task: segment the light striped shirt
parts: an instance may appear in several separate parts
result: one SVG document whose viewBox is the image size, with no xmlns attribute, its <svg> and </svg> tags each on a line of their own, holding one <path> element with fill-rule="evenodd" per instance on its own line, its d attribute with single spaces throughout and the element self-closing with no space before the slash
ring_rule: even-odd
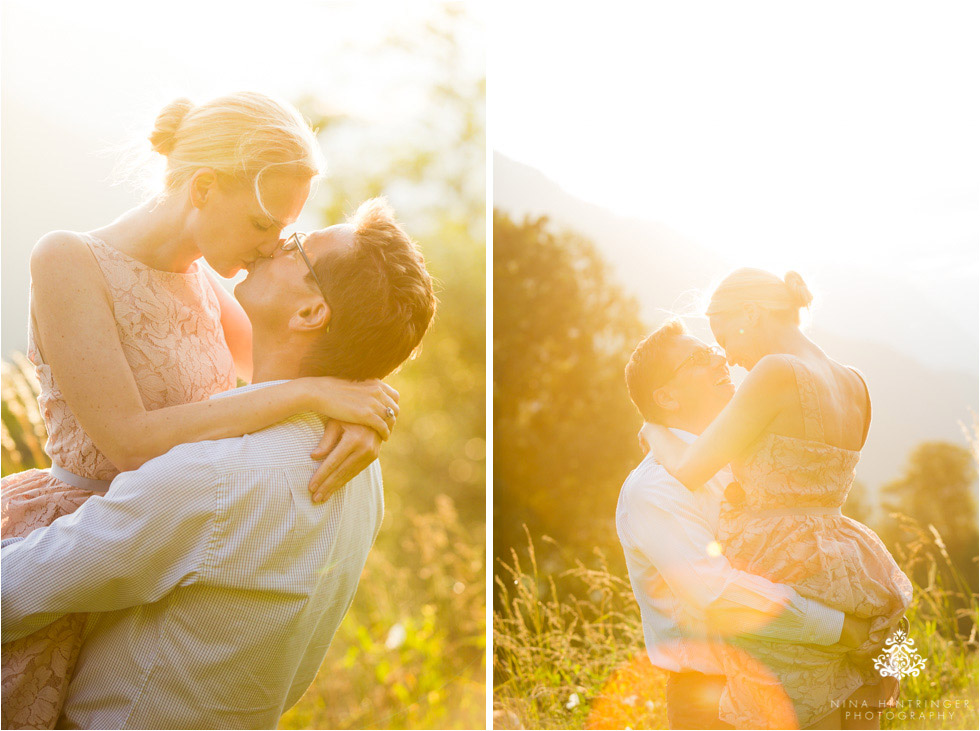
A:
<svg viewBox="0 0 980 731">
<path fill-rule="evenodd" d="M 4 541 L 2 552 L 2 642 L 25 636 L 65 613 L 92 612 L 60 724 L 70 728 L 275 728 L 282 712 L 294 704 L 312 681 L 353 595 L 384 513 L 380 468 L 377 461 L 322 504 L 313 504 L 307 486 L 316 465 L 309 456 L 323 435 L 323 421 L 306 413 L 244 437 L 181 445 L 135 471 L 119 474 L 106 495 L 90 498 L 79 510 L 20 540 Z M 234 390 L 220 396 L 266 386 L 272 382 Z"/>
<path fill-rule="evenodd" d="M 618 501 L 616 519 L 618 535 L 624 550 L 631 585 L 639 605 L 647 651 L 652 664 L 670 671 L 722 674 L 720 662 L 715 654 L 721 631 L 777 641 L 828 645 L 839 641 L 844 618 L 844 613 L 798 594 L 793 588 L 733 568 L 721 552 L 715 537 L 725 488 L 733 479 L 730 470 L 724 468 L 701 488 L 693 492 L 679 483 L 649 453 L 624 482 Z M 697 436 L 678 429 L 670 430 L 689 444 Z"/>
</svg>

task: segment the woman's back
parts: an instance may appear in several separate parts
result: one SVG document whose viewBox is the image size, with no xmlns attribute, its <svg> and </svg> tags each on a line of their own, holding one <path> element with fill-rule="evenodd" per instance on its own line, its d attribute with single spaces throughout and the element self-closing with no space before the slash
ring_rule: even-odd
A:
<svg viewBox="0 0 980 731">
<path fill-rule="evenodd" d="M 769 357 L 781 358 L 793 368 L 798 396 L 787 400 L 787 408 L 778 414 L 767 431 L 783 436 L 820 441 L 830 446 L 852 451 L 861 451 L 866 440 L 871 416 L 870 394 L 863 378 L 856 370 L 833 361 L 821 352 L 799 356 L 783 354 Z"/>
<path fill-rule="evenodd" d="M 795 392 L 767 430 L 754 441 L 740 458 L 732 462 L 733 473 L 744 493 L 744 502 L 737 507 L 755 510 L 765 510 L 798 506 L 839 508 L 845 500 L 852 483 L 869 422 L 870 402 L 860 376 L 855 372 L 828 360 L 815 368 L 804 358 L 788 355 L 778 355 L 792 369 Z M 861 402 L 855 403 L 853 384 L 849 377 L 857 381 L 863 391 Z M 839 379 L 844 379 L 844 389 L 834 391 Z M 823 408 L 829 402 L 831 409 Z M 833 438 L 827 436 L 830 428 Z"/>
</svg>

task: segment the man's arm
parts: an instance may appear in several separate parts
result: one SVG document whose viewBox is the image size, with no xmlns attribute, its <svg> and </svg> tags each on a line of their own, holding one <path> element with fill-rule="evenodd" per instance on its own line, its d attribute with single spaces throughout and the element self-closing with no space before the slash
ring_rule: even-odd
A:
<svg viewBox="0 0 980 731">
<path fill-rule="evenodd" d="M 801 596 L 792 588 L 734 568 L 723 555 L 706 519 L 698 507 L 693 496 L 658 465 L 648 465 L 628 494 L 626 507 L 627 529 L 635 545 L 657 568 L 676 597 L 705 617 L 710 629 L 725 635 L 742 634 L 769 640 L 824 645 L 834 644 L 840 640 L 844 616 L 842 612 Z M 670 491 L 671 498 L 664 498 L 665 491 L 650 488 L 668 480 L 680 490 Z"/>
<path fill-rule="evenodd" d="M 5 643 L 30 634 L 66 613 L 110 611 L 156 601 L 178 585 L 193 583 L 204 566 L 214 525 L 218 482 L 200 444 L 182 445 L 133 472 L 119 474 L 107 495 L 92 497 L 72 515 L 65 516 L 19 540 L 5 541 L 2 548 L 2 639 Z"/>
</svg>

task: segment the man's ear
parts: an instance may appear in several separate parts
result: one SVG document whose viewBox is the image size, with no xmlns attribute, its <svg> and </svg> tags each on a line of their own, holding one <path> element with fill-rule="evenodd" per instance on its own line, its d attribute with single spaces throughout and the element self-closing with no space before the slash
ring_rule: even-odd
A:
<svg viewBox="0 0 980 731">
<path fill-rule="evenodd" d="M 672 393 L 669 387 L 665 386 L 653 391 L 653 397 L 654 401 L 659 408 L 665 411 L 675 411 L 679 408 L 679 404 L 674 398 Z"/>
<path fill-rule="evenodd" d="M 190 181 L 190 190 L 191 202 L 194 207 L 199 209 L 203 207 L 207 201 L 212 191 L 217 184 L 217 174 L 212 168 L 200 168 L 195 172 Z"/>
<path fill-rule="evenodd" d="M 761 309 L 755 302 L 747 302 L 742 304 L 742 311 L 748 325 L 753 328 L 758 325 L 761 315 Z"/>
<path fill-rule="evenodd" d="M 291 318 L 289 324 L 290 329 L 299 332 L 311 332 L 323 329 L 325 331 L 329 329 L 332 314 L 329 305 L 321 298 L 305 303 Z"/>
</svg>

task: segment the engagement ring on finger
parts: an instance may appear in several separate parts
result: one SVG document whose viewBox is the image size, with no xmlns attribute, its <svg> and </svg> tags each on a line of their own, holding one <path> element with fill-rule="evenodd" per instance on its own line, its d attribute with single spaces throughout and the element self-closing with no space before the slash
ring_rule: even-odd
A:
<svg viewBox="0 0 980 731">
<path fill-rule="evenodd" d="M 386 411 L 386 415 L 389 419 L 393 419 L 395 417 L 395 413 L 393 409 L 391 407 L 387 407 Z"/>
</svg>

